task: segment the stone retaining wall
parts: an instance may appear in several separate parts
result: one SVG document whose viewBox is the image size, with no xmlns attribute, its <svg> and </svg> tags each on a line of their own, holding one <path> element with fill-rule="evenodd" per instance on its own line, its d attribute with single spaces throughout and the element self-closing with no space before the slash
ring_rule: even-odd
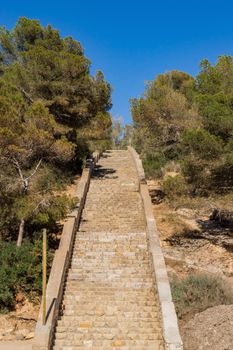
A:
<svg viewBox="0 0 233 350">
<path fill-rule="evenodd" d="M 94 151 L 92 158 L 87 160 L 85 168 L 84 167 L 77 191 L 77 195 L 79 202 L 72 212 L 67 217 L 64 224 L 61 238 L 59 246 L 55 253 L 46 290 L 46 299 L 47 309 L 46 324 L 42 325 L 42 304 L 40 309 L 35 331 L 35 336 L 32 348 L 35 350 L 47 350 L 51 348 L 53 339 L 53 334 L 58 316 L 60 303 L 62 299 L 65 280 L 72 252 L 72 248 L 74 243 L 75 234 L 78 228 L 85 203 L 86 197 L 89 187 L 91 175 L 95 165 L 99 159 L 99 153 Z"/>
<path fill-rule="evenodd" d="M 156 282 L 158 293 L 161 310 L 163 326 L 163 332 L 166 348 L 168 350 L 182 350 L 183 346 L 178 327 L 177 317 L 172 299 L 170 285 L 167 274 L 167 272 L 163 254 L 161 249 L 159 235 L 157 230 L 156 223 L 153 213 L 151 201 L 147 185 L 145 179 L 144 171 L 141 160 L 138 154 L 132 147 L 128 147 L 136 166 L 139 179 L 140 193 L 143 201 L 147 230 L 149 241 L 149 245 Z"/>
</svg>

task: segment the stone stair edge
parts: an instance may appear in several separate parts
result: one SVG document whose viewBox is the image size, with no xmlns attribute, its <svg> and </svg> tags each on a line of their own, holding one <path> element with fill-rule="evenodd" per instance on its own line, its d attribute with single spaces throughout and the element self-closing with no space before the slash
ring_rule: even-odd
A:
<svg viewBox="0 0 233 350">
<path fill-rule="evenodd" d="M 157 230 L 156 223 L 153 213 L 151 201 L 147 185 L 145 179 L 145 175 L 140 157 L 133 147 L 127 147 L 134 161 L 137 171 L 140 184 L 140 193 L 143 201 L 145 216 L 149 238 L 149 243 L 152 259 L 152 264 L 156 280 L 161 310 L 163 326 L 163 331 L 166 349 L 167 350 L 183 350 L 183 343 L 180 335 L 177 317 L 171 294 L 170 284 L 168 279 L 166 267 L 160 243 L 159 234 Z"/>
<path fill-rule="evenodd" d="M 42 320 L 43 308 L 41 303 L 38 319 L 35 330 L 35 335 L 32 346 L 32 350 L 46 350 L 50 348 L 58 315 L 63 292 L 63 286 L 66 272 L 68 271 L 72 245 L 73 245 L 75 233 L 81 219 L 81 214 L 84 207 L 90 181 L 92 170 L 100 158 L 100 154 L 97 150 L 93 154 L 90 160 L 87 160 L 87 167 L 84 168 L 81 177 L 80 183 L 81 191 L 77 190 L 80 202 L 72 213 L 68 214 L 63 227 L 60 244 L 55 254 L 52 265 L 46 291 L 47 309 L 46 324 L 43 326 Z"/>
</svg>

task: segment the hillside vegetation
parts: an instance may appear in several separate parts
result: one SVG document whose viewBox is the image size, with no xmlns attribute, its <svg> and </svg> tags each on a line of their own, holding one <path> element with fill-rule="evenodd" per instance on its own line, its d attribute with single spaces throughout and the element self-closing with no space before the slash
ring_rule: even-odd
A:
<svg viewBox="0 0 233 350">
<path fill-rule="evenodd" d="M 184 72 L 173 71 L 160 75 L 146 86 L 145 92 L 142 98 L 131 100 L 132 115 L 134 123 L 134 143 L 137 149 L 141 153 L 148 176 L 162 176 L 166 168 L 179 174 L 178 176 L 165 178 L 165 188 L 169 194 L 176 190 L 178 195 L 184 194 L 195 195 L 207 195 L 211 192 L 218 193 L 227 193 L 232 191 L 233 185 L 233 75 L 233 56 L 220 56 L 217 62 L 213 67 L 207 60 L 202 60 L 200 73 L 194 78 Z"/>
<path fill-rule="evenodd" d="M 50 25 L 44 27 L 36 20 L 20 18 L 13 29 L 0 28 L 0 223 L 0 236 L 2 256 L 5 261 L 0 270 L 2 285 L 0 289 L 0 310 L 12 309 L 15 305 L 15 296 L 20 290 L 30 294 L 41 292 L 41 228 L 47 228 L 49 236 L 49 248 L 55 248 L 57 244 L 53 234 L 59 231 L 58 223 L 78 200 L 65 195 L 65 186 L 71 182 L 73 177 L 82 167 L 83 160 L 96 148 L 101 150 L 110 142 L 111 118 L 108 111 L 111 107 L 111 89 L 102 72 L 98 71 L 94 77 L 90 75 L 90 60 L 86 58 L 81 44 L 71 37 L 62 37 L 59 32 Z M 24 245 L 16 251 L 16 246 Z"/>
<path fill-rule="evenodd" d="M 18 232 L 29 231 L 51 224 L 64 215 L 71 203 L 68 199 L 54 194 L 69 177 L 69 171 L 77 170 L 81 166 L 81 162 L 98 141 L 101 147 L 109 138 L 109 129 L 111 125 L 111 119 L 108 111 L 111 106 L 111 87 L 105 80 L 102 72 L 97 72 L 93 78 L 89 73 L 90 61 L 85 57 L 81 44 L 70 37 L 62 38 L 58 31 L 50 26 L 44 27 L 40 25 L 39 21 L 20 18 L 15 27 L 10 31 L 4 28 L 0 30 L 0 181 L 0 233 L 2 238 L 14 238 Z M 17 242 L 21 243 L 22 237 Z"/>
<path fill-rule="evenodd" d="M 141 155 L 146 173 L 156 219 L 171 285 L 173 300 L 175 305 L 185 349 L 197 349 L 196 338 L 200 339 L 199 346 L 203 349 L 207 347 L 207 338 L 212 347 L 216 344 L 216 348 L 227 348 L 225 335 L 230 327 L 229 316 L 233 299 L 232 276 L 233 220 L 232 202 L 233 198 L 233 56 L 220 56 L 216 64 L 212 66 L 208 60 L 201 61 L 199 74 L 195 78 L 183 72 L 175 70 L 157 76 L 154 81 L 148 83 L 141 98 L 131 100 L 131 107 L 134 126 L 132 134 L 132 143 Z M 224 310 L 224 316 L 219 310 Z M 232 338 L 228 337 L 231 345 Z"/>
</svg>

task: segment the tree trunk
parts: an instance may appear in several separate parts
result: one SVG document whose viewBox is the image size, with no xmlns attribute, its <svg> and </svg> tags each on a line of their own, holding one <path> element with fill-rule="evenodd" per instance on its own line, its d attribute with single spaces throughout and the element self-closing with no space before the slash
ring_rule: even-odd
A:
<svg viewBox="0 0 233 350">
<path fill-rule="evenodd" d="M 19 229 L 17 243 L 17 247 L 19 247 L 23 244 L 22 243 L 24 232 L 25 220 L 23 219 L 22 218 L 20 224 Z"/>
</svg>

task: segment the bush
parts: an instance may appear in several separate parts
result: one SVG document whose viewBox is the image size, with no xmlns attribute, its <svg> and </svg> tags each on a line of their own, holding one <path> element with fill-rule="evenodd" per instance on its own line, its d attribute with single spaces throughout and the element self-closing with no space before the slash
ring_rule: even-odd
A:
<svg viewBox="0 0 233 350">
<path fill-rule="evenodd" d="M 202 160 L 193 156 L 187 156 L 181 163 L 182 174 L 183 174 L 186 179 L 188 183 L 192 185 L 193 189 L 198 190 L 199 194 L 203 191 L 200 189 L 204 189 L 209 187 L 210 176 L 211 174 L 209 167 L 211 165 L 207 162 L 209 161 Z"/>
<path fill-rule="evenodd" d="M 206 310 L 207 308 L 223 304 L 227 305 L 233 303 L 233 291 L 231 287 L 227 285 L 225 281 L 219 276 L 214 276 L 206 274 L 192 274 L 185 278 L 181 279 L 176 278 L 172 280 L 171 285 L 172 294 L 176 309 L 178 317 L 181 319 L 188 314 L 194 314 Z"/>
<path fill-rule="evenodd" d="M 220 139 L 220 138 L 217 137 L 211 134 L 207 131 L 203 129 L 187 129 L 183 134 L 183 143 L 186 148 L 197 156 L 201 158 L 202 159 L 213 159 L 217 157 L 222 153 L 223 145 Z"/>
<path fill-rule="evenodd" d="M 0 258 L 1 262 L 0 269 L 0 312 L 6 312 L 14 309 L 16 304 L 16 294 L 21 291 L 31 299 L 33 299 L 41 294 L 42 282 L 42 242 L 41 238 L 39 238 L 33 242 L 25 241 L 21 247 L 16 247 L 15 242 L 0 241 Z M 49 265 L 52 260 L 51 254 L 49 254 L 48 259 Z"/>
<path fill-rule="evenodd" d="M 164 174 L 166 174 L 168 172 L 173 172 L 177 173 L 177 174 L 181 172 L 181 167 L 179 162 L 173 160 L 168 162 L 167 162 L 163 168 L 163 170 L 162 168 Z"/>
<path fill-rule="evenodd" d="M 156 153 L 152 156 L 148 156 L 148 155 L 144 158 L 143 159 L 143 166 L 145 171 L 146 177 L 161 177 L 162 175 L 162 167 L 165 165 L 166 161 L 166 160 L 163 154 L 161 153 Z"/>
<path fill-rule="evenodd" d="M 229 154 L 224 162 L 213 169 L 211 176 L 211 180 L 210 185 L 213 190 L 217 193 L 220 193 L 232 191 L 233 187 L 233 155 Z"/>
<path fill-rule="evenodd" d="M 213 95 L 208 95 L 206 94 L 197 96 L 197 101 L 199 112 L 203 118 L 203 122 L 205 129 L 209 131 L 212 134 L 220 137 L 225 141 L 231 138 L 233 130 L 232 105 L 232 96 L 221 92 Z"/>
<path fill-rule="evenodd" d="M 163 182 L 163 190 L 168 197 L 171 198 L 183 195 L 187 193 L 187 185 L 184 178 L 180 175 L 178 175 L 173 177 L 171 176 L 166 176 Z"/>
</svg>

